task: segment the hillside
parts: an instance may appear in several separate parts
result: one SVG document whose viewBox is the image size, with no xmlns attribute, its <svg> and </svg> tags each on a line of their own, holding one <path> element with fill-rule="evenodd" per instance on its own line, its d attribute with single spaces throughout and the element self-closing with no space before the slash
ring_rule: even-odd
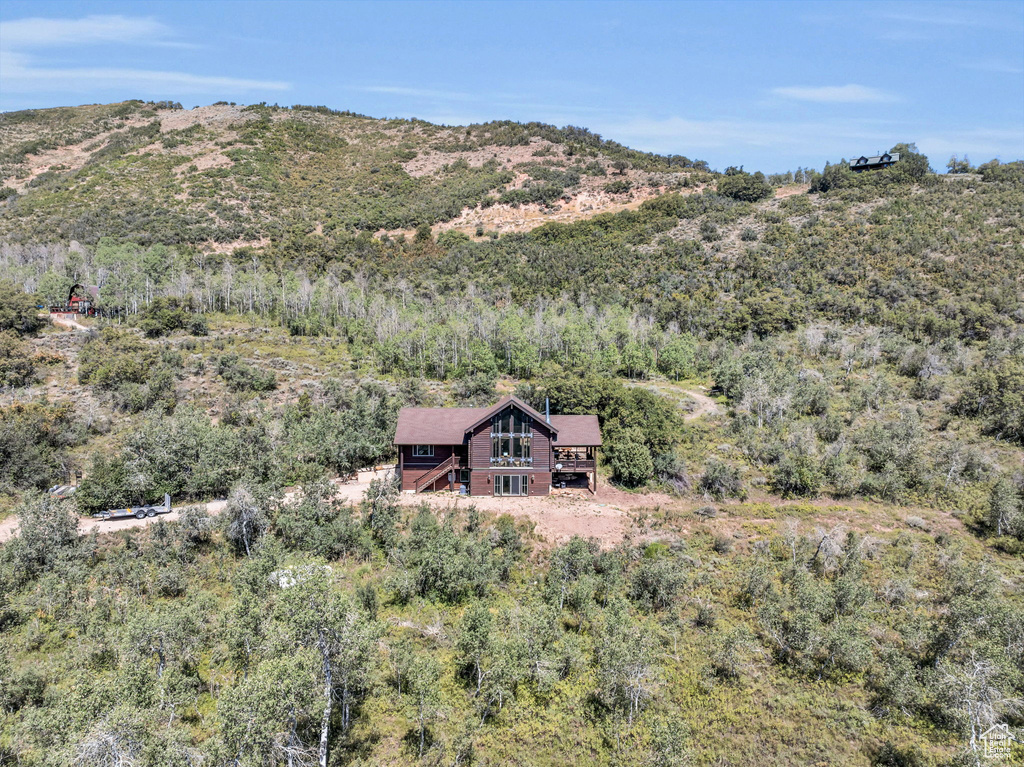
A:
<svg viewBox="0 0 1024 767">
<path fill-rule="evenodd" d="M 622 209 L 664 191 L 702 183 L 705 174 L 683 171 L 686 158 L 662 158 L 633 151 L 580 129 L 561 129 L 539 124 L 494 123 L 448 128 L 414 120 L 380 120 L 321 108 L 217 105 L 186 110 L 137 101 L 114 105 L 27 111 L 0 115 L 0 184 L 19 193 L 4 212 L 2 234 L 21 238 L 52 234 L 90 244 L 105 236 L 171 244 L 213 244 L 218 248 L 265 243 L 268 239 L 317 237 L 329 244 L 360 231 L 400 231 L 426 223 L 476 236 L 476 231 L 522 231 L 549 220 L 562 220 Z"/>
<path fill-rule="evenodd" d="M 323 742 L 328 764 L 850 765 L 935 767 L 984 764 L 970 740 L 998 721 L 1024 729 L 1024 178 L 1020 164 L 987 164 L 974 173 L 938 177 L 909 145 L 904 166 L 855 177 L 840 163 L 799 179 L 712 173 L 685 159 L 645 156 L 580 130 L 505 124 L 449 128 L 302 108 L 214 106 L 187 111 L 135 102 L 0 117 L 6 196 L 0 219 L 0 764 L 315 765 Z M 597 413 L 602 430 L 599 495 L 511 500 L 399 495 L 389 482 L 349 482 L 352 471 L 393 462 L 395 417 L 402 406 L 484 406 L 509 392 L 553 413 Z M 171 493 L 176 519 L 80 536 L 82 514 Z M 37 303 L 63 300 L 71 284 L 98 285 L 103 316 L 59 327 L 38 314 Z M 56 503 L 43 492 L 78 468 L 86 476 L 73 500 Z"/>
</svg>

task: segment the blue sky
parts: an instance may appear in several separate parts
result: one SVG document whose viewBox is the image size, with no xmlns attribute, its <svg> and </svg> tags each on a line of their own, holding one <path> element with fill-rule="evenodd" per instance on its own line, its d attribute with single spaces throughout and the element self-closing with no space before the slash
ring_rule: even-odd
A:
<svg viewBox="0 0 1024 767">
<path fill-rule="evenodd" d="M 580 125 L 635 148 L 703 159 L 720 169 L 732 164 L 770 171 L 822 166 L 826 160 L 885 149 L 900 141 L 915 141 L 939 169 L 954 152 L 976 161 L 1024 159 L 1024 2 L 557 2 L 329 2 L 230 0 L 223 2 L 73 2 L 4 0 L 0 7 L 0 111 L 144 98 L 180 101 L 186 108 L 224 100 L 242 103 L 319 104 L 381 117 L 414 117 L 451 124 L 501 119 Z"/>
</svg>

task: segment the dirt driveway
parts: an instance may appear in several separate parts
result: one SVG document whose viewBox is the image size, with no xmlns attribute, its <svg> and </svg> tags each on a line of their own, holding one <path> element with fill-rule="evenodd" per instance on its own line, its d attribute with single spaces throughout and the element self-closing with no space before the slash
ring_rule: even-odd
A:
<svg viewBox="0 0 1024 767">
<path fill-rule="evenodd" d="M 474 505 L 481 510 L 497 514 L 505 513 L 530 520 L 545 543 L 556 545 L 566 541 L 575 535 L 598 538 L 605 547 L 612 547 L 621 542 L 630 526 L 630 510 L 672 503 L 670 496 L 654 493 L 640 494 L 627 493 L 605 484 L 599 484 L 596 496 L 580 491 L 559 491 L 548 497 L 522 498 L 470 497 L 444 492 L 400 496 L 400 504 L 414 506 L 425 502 L 438 511 L 453 508 L 464 509 Z M 94 527 L 102 534 L 128 528 L 144 527 L 162 519 L 169 521 L 177 520 L 182 506 L 168 514 L 155 517 L 106 521 L 83 518 L 79 521 L 79 535 L 87 535 Z M 339 497 L 355 504 L 361 500 L 371 480 L 388 476 L 392 470 L 384 469 L 376 472 L 360 472 L 356 480 L 348 482 L 334 481 Z M 0 522 L 0 544 L 16 535 L 18 519 L 12 516 Z M 208 513 L 218 514 L 227 503 L 222 500 L 206 503 Z M 295 495 L 293 490 L 287 497 Z"/>
<path fill-rule="evenodd" d="M 168 521 L 175 521 L 179 519 L 181 510 L 194 504 L 190 504 L 173 509 L 170 513 L 141 519 L 130 517 L 125 519 L 102 521 L 87 517 L 80 518 L 78 524 L 78 535 L 87 535 L 95 528 L 101 533 L 108 533 L 123 529 L 141 527 L 152 524 L 161 519 Z M 12 515 L 0 522 L 0 544 L 16 536 L 18 529 L 18 518 Z M 207 511 L 212 514 L 218 514 L 227 503 L 222 500 L 205 504 Z"/>
</svg>

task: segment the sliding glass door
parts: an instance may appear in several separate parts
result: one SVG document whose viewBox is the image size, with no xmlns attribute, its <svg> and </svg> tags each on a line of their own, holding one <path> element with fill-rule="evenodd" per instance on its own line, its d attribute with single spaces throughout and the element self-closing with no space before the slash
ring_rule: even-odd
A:
<svg viewBox="0 0 1024 767">
<path fill-rule="evenodd" d="M 496 475 L 494 478 L 494 496 L 527 496 L 529 491 L 529 486 L 528 475 Z"/>
</svg>

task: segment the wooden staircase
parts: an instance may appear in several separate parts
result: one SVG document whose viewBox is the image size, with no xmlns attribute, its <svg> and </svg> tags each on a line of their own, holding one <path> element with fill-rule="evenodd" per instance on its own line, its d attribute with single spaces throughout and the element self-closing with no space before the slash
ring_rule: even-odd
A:
<svg viewBox="0 0 1024 767">
<path fill-rule="evenodd" d="M 458 456 L 454 454 L 416 481 L 415 486 L 415 493 L 421 492 L 424 487 L 429 487 L 438 479 L 447 472 L 452 471 L 456 468 Z"/>
</svg>

